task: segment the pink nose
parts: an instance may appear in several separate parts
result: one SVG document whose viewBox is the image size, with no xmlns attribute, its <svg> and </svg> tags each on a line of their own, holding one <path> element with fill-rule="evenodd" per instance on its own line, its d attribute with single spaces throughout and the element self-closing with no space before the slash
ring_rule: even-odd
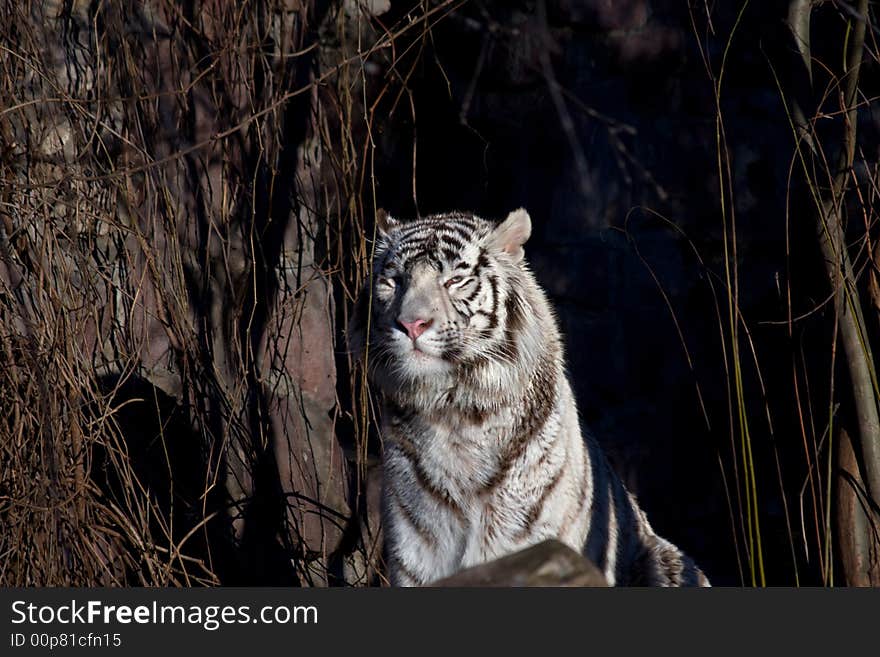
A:
<svg viewBox="0 0 880 657">
<path fill-rule="evenodd" d="M 404 321 L 399 319 L 398 322 L 405 330 L 412 340 L 416 340 L 432 324 L 433 320 L 429 320 L 417 319 L 410 322 Z"/>
</svg>

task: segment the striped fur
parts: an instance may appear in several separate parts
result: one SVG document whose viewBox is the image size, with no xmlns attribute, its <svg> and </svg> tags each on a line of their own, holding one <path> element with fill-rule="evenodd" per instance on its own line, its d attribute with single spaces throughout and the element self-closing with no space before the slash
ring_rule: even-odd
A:
<svg viewBox="0 0 880 657">
<path fill-rule="evenodd" d="M 466 212 L 435 215 L 404 224 L 387 217 L 380 221 L 381 237 L 376 246 L 372 279 L 361 295 L 350 332 L 350 348 L 366 356 L 371 381 L 383 394 L 384 493 L 383 497 L 387 555 L 393 585 L 420 585 L 549 538 L 557 538 L 586 554 L 603 570 L 610 584 L 656 586 L 709 585 L 701 571 L 675 546 L 656 535 L 632 496 L 611 469 L 593 438 L 581 432 L 575 401 L 564 370 L 563 346 L 550 304 L 523 260 L 523 246 L 531 231 L 530 215 L 520 208 L 498 226 Z"/>
</svg>

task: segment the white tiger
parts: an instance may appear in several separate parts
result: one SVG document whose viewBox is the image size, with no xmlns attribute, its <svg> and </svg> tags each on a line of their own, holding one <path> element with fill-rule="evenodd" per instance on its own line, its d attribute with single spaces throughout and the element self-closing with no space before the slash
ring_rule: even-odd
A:
<svg viewBox="0 0 880 657">
<path fill-rule="evenodd" d="M 383 395 L 382 433 L 384 452 L 383 517 L 390 578 L 393 585 L 421 585 L 552 537 L 560 540 L 592 558 L 612 585 L 709 585 L 705 575 L 677 547 L 656 535 L 633 497 L 611 469 L 593 438 L 581 432 L 575 400 L 564 370 L 563 350 L 556 320 L 545 295 L 525 263 L 523 247 L 531 232 L 530 216 L 519 208 L 498 226 L 469 213 L 439 214 L 404 223 L 380 215 L 372 278 L 360 295 L 350 332 L 350 346 L 366 358 L 370 379 Z"/>
</svg>

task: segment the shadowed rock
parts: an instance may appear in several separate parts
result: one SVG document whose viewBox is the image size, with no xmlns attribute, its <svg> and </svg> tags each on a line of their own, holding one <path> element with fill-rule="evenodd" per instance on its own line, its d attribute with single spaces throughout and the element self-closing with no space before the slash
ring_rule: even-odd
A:
<svg viewBox="0 0 880 657">
<path fill-rule="evenodd" d="M 520 551 L 480 565 L 463 570 L 451 576 L 434 582 L 431 586 L 447 587 L 606 587 L 607 583 L 603 575 L 593 563 L 569 547 L 556 540 L 548 540 Z"/>
</svg>

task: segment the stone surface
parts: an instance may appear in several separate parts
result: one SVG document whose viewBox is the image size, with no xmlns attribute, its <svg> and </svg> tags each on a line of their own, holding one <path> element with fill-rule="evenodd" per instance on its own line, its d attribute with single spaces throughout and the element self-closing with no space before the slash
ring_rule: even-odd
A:
<svg viewBox="0 0 880 657">
<path fill-rule="evenodd" d="M 454 575 L 434 582 L 431 586 L 444 587 L 607 587 L 607 582 L 602 574 L 593 563 L 569 547 L 556 540 L 548 540 L 487 563 L 466 569 Z"/>
</svg>

